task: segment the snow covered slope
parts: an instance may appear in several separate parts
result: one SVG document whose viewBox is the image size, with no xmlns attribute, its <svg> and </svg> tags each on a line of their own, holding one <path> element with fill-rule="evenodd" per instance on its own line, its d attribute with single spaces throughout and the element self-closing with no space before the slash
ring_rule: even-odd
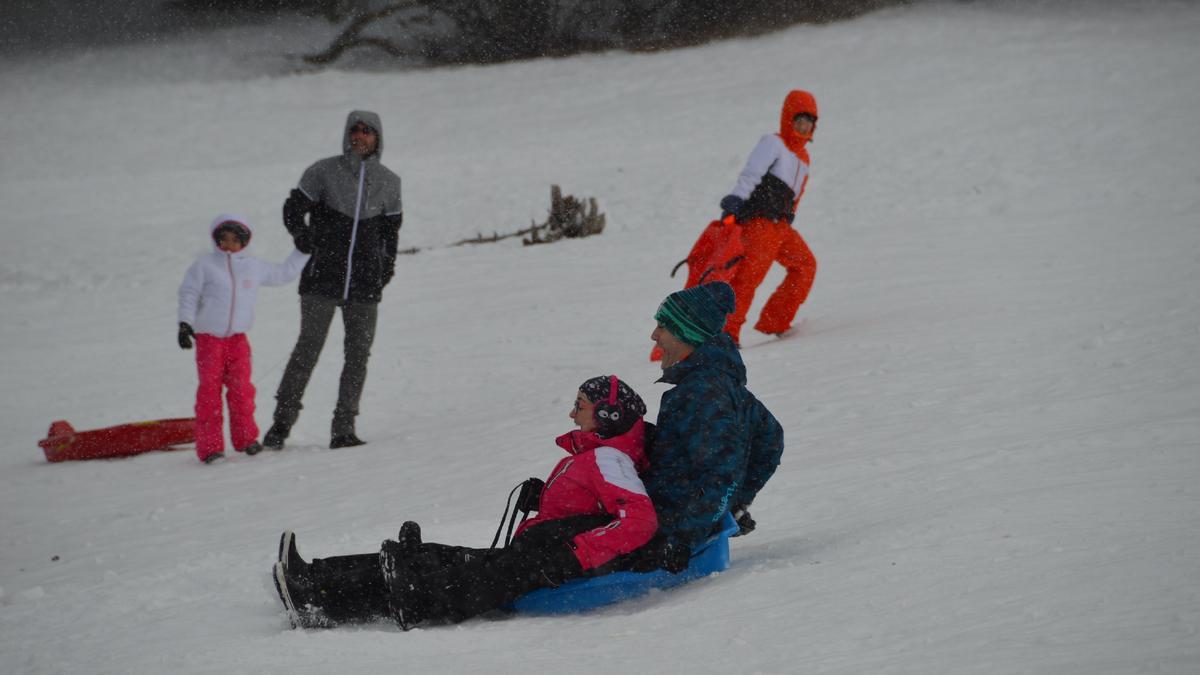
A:
<svg viewBox="0 0 1200 675">
<path fill-rule="evenodd" d="M 1200 213 L 1200 6 L 1169 3 L 945 3 L 881 12 L 854 21 L 668 53 L 595 55 L 497 66 L 385 74 L 326 73 L 282 76 L 248 36 L 230 31 L 177 47 L 128 48 L 0 65 L 0 366 L 7 394 L 0 403 L 0 671 L 11 673 L 457 672 L 914 673 L 1192 673 L 1200 671 Z M 576 386 L 590 375 L 617 372 L 658 408 L 657 367 L 645 361 L 655 306 L 681 282 L 666 277 L 730 187 L 755 140 L 773 129 L 787 89 L 811 88 L 822 105 L 810 183 L 797 222 L 822 264 L 800 336 L 776 344 L 748 338 L 750 385 L 786 426 L 785 461 L 754 507 L 760 529 L 733 544 L 733 567 L 724 575 L 584 617 L 489 619 L 402 634 L 389 625 L 313 633 L 288 630 L 268 575 L 280 529 L 295 528 L 306 556 L 373 550 L 406 519 L 420 520 L 429 539 L 486 545 L 513 483 L 551 468 Z M 84 429 L 191 413 L 195 364 L 174 345 L 175 290 L 213 215 L 230 208 L 257 222 L 254 253 L 281 260 L 291 245 L 278 221 L 281 202 L 308 163 L 338 151 L 344 113 L 357 106 L 382 113 L 388 139 L 384 161 L 403 175 L 406 216 L 401 245 L 432 249 L 402 259 L 384 302 L 359 428 L 367 447 L 324 450 L 341 359 L 336 323 L 289 450 L 202 467 L 188 451 L 93 463 L 47 465 L 35 444 L 55 418 Z M 475 232 L 512 231 L 544 216 L 552 182 L 578 196 L 597 196 L 610 224 L 603 236 L 543 246 L 444 247 Z M 299 325 L 295 291 L 288 288 L 264 290 L 253 333 L 260 424 L 269 423 L 273 394 Z"/>
</svg>

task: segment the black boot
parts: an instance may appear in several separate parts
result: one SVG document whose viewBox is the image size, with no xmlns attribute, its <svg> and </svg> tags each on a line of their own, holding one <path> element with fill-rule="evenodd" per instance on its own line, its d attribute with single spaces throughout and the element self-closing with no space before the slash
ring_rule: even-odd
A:
<svg viewBox="0 0 1200 675">
<path fill-rule="evenodd" d="M 334 449 L 359 446 L 367 444 L 366 442 L 357 437 L 353 432 L 348 434 L 335 435 L 331 437 L 330 449 Z"/>
<path fill-rule="evenodd" d="M 416 552 L 422 544 L 421 530 L 419 524 L 413 521 L 405 521 L 400 527 L 396 541 L 400 544 L 402 550 Z"/>
<path fill-rule="evenodd" d="M 307 579 L 310 565 L 300 556 L 296 545 L 294 532 L 290 531 L 284 531 L 281 536 L 278 555 L 278 560 L 282 565 L 285 574 L 290 575 L 298 579 Z"/>
<path fill-rule="evenodd" d="M 381 563 L 391 565 L 384 568 L 384 577 L 387 588 L 387 600 L 388 612 L 402 631 L 410 630 L 423 622 L 426 615 L 426 594 L 421 584 L 420 577 L 412 568 L 397 557 L 388 555 L 388 548 L 386 544 L 381 554 Z"/>
<path fill-rule="evenodd" d="M 316 603 L 313 590 L 307 583 L 287 574 L 282 563 L 277 561 L 272 570 L 275 586 L 286 611 L 290 623 L 293 628 L 322 628 L 331 627 L 337 624 L 325 617 L 320 605 Z"/>
<path fill-rule="evenodd" d="M 276 421 L 270 428 L 262 440 L 262 447 L 273 450 L 283 450 L 284 443 L 290 432 L 290 428 L 281 424 Z"/>
</svg>

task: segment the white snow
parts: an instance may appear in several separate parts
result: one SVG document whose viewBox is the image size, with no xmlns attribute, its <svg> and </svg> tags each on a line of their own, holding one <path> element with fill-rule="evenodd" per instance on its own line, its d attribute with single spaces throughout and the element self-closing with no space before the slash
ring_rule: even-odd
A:
<svg viewBox="0 0 1200 675">
<path fill-rule="evenodd" d="M 19 673 L 451 672 L 456 673 L 1200 673 L 1200 71 L 1200 5 L 1162 1 L 1138 3 L 933 3 L 688 50 L 650 54 L 611 53 L 505 65 L 394 73 L 325 72 L 288 75 L 247 32 L 46 58 L 14 57 L 0 67 L 0 373 L 0 672 Z M 512 484 L 551 469 L 578 383 L 613 371 L 634 385 L 657 412 L 657 367 L 646 360 L 654 308 L 682 282 L 666 275 L 711 217 L 759 135 L 773 131 L 786 91 L 812 89 L 822 106 L 810 181 L 797 223 L 821 263 L 800 336 L 775 344 L 747 335 L 750 387 L 783 421 L 788 442 L 782 466 L 754 505 L 759 530 L 733 543 L 733 566 L 720 576 L 581 617 L 485 619 L 402 634 L 389 624 L 321 632 L 289 631 L 268 575 L 280 530 L 292 528 L 306 557 L 370 551 L 410 518 L 433 540 L 486 546 Z M 404 177 L 404 245 L 429 249 L 402 259 L 385 299 L 359 426 L 364 448 L 325 450 L 342 356 L 336 322 L 288 450 L 203 467 L 189 450 L 110 461 L 47 464 L 36 444 L 56 418 L 82 429 L 192 414 L 194 357 L 174 346 L 175 291 L 214 214 L 232 208 L 257 223 L 252 253 L 280 261 L 291 246 L 279 220 L 281 202 L 308 163 L 337 152 L 346 111 L 376 109 L 385 120 L 385 162 Z M 516 242 L 453 248 L 446 244 L 479 233 L 512 231 L 544 217 L 552 182 L 578 197 L 596 196 L 610 223 L 603 236 L 528 248 Z M 260 426 L 269 425 L 275 388 L 299 327 L 295 289 L 264 290 L 253 332 Z M 776 269 L 760 291 L 752 317 L 781 276 Z"/>
</svg>

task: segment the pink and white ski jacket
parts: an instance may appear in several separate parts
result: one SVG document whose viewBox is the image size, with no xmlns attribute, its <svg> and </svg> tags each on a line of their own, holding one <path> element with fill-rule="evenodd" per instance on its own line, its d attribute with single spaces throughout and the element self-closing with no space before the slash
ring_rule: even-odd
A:
<svg viewBox="0 0 1200 675">
<path fill-rule="evenodd" d="M 218 225 L 231 220 L 243 224 L 250 232 L 250 227 L 244 218 L 223 213 L 214 220 L 209 228 L 209 239 L 214 248 L 213 252 L 198 257 L 186 272 L 178 293 L 178 321 L 188 323 L 196 333 L 203 333 L 223 338 L 248 331 L 253 323 L 258 287 L 283 285 L 295 280 L 299 275 L 310 255 L 294 250 L 283 263 L 269 263 L 247 254 L 248 244 L 235 254 L 219 250 L 211 235 Z"/>
<path fill-rule="evenodd" d="M 607 563 L 615 557 L 632 551 L 647 543 L 657 530 L 657 515 L 638 473 L 649 465 L 644 451 L 645 425 L 640 418 L 629 432 L 610 438 L 601 438 L 593 432 L 574 431 L 556 438 L 556 443 L 571 455 L 558 463 L 545 482 L 540 498 L 538 514 L 522 523 L 516 535 L 536 524 L 577 515 L 610 513 L 614 519 L 606 525 L 574 536 L 575 554 L 585 571 Z"/>
</svg>

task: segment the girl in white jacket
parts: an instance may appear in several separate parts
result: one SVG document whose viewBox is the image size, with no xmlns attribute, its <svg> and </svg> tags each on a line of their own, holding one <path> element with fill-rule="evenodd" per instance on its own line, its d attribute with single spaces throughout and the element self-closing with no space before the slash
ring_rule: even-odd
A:
<svg viewBox="0 0 1200 675">
<path fill-rule="evenodd" d="M 245 333 L 253 323 L 258 287 L 282 285 L 296 280 L 310 256 L 294 250 L 282 264 L 268 263 L 246 253 L 252 232 L 245 218 L 222 213 L 211 222 L 210 231 L 215 250 L 196 259 L 186 272 L 178 294 L 179 346 L 191 350 L 194 336 L 199 379 L 195 407 L 195 435 L 197 456 L 206 464 L 223 457 L 223 421 L 221 391 L 224 385 L 230 415 L 231 439 L 236 450 L 251 455 L 259 453 L 258 430 L 254 417 L 256 392 L 251 380 L 251 349 Z"/>
</svg>

